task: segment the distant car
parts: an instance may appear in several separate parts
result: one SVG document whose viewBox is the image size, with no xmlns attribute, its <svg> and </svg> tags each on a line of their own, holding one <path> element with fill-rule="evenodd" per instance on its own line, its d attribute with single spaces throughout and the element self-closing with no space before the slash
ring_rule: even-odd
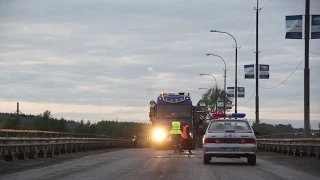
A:
<svg viewBox="0 0 320 180">
<path fill-rule="evenodd" d="M 203 163 L 208 165 L 213 157 L 222 158 L 237 158 L 246 157 L 248 163 L 252 165 L 256 165 L 256 155 L 257 147 L 255 134 L 248 122 L 245 118 L 245 114 L 241 113 L 237 114 L 233 113 L 234 114 L 218 113 L 210 114 L 213 118 L 209 124 L 203 138 Z"/>
</svg>

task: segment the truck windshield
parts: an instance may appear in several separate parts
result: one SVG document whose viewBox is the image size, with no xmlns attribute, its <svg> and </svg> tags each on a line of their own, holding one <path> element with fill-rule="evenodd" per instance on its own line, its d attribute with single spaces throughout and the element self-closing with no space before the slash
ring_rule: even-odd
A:
<svg viewBox="0 0 320 180">
<path fill-rule="evenodd" d="M 180 105 L 174 104 L 176 105 L 169 104 L 171 105 L 158 105 L 157 108 L 157 116 L 160 117 L 191 117 L 191 105 Z"/>
</svg>

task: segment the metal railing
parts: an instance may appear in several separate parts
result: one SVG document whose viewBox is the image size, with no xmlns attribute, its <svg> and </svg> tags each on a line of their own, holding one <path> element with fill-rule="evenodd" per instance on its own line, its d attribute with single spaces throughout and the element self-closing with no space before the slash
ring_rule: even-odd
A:
<svg viewBox="0 0 320 180">
<path fill-rule="evenodd" d="M 16 159 L 33 159 L 37 157 L 52 157 L 56 155 L 79 152 L 84 151 L 99 150 L 109 148 L 128 148 L 132 147 L 132 142 L 129 140 L 118 138 L 114 138 L 109 136 L 90 134 L 86 134 L 68 133 L 48 131 L 30 130 L 22 130 L 4 129 L 0 129 L 0 159 L 5 159 L 3 160 L 10 161 Z"/>
<path fill-rule="evenodd" d="M 286 138 L 290 138 L 294 139 L 299 138 L 305 138 L 305 133 L 303 132 L 296 132 L 292 133 L 282 133 L 274 134 L 259 136 L 259 138 L 274 138 L 272 139 L 279 138 L 281 139 Z M 308 138 L 320 138 L 320 131 L 312 131 L 311 130 L 310 135 Z"/>
<path fill-rule="evenodd" d="M 310 137 L 306 138 L 304 136 L 304 132 L 292 133 L 274 134 L 262 136 L 259 136 L 257 139 L 258 149 L 267 151 L 280 153 L 284 153 L 288 155 L 298 156 L 305 156 L 303 155 L 310 157 L 314 156 L 319 159 L 320 159 L 320 132 L 318 131 L 313 131 L 310 133 Z"/>
</svg>

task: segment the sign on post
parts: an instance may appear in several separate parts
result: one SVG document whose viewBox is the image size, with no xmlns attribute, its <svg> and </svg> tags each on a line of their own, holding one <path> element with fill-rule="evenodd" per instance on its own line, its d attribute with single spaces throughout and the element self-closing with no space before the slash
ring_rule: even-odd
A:
<svg viewBox="0 0 320 180">
<path fill-rule="evenodd" d="M 320 39 L 320 15 L 312 15 L 311 18 L 311 39 Z"/>
<path fill-rule="evenodd" d="M 223 109 L 224 107 L 224 100 L 218 100 L 217 104 L 218 108 L 219 109 Z M 232 109 L 232 101 L 228 101 L 227 99 L 226 105 L 226 109 Z"/>
<path fill-rule="evenodd" d="M 227 87 L 227 97 L 232 97 L 233 99 L 234 95 L 234 87 Z"/>
<path fill-rule="evenodd" d="M 258 75 L 259 79 L 269 79 L 269 72 L 270 66 L 268 65 L 263 64 L 259 64 L 258 72 L 259 76 Z M 249 64 L 251 65 L 244 65 L 245 75 L 245 79 L 255 79 L 255 65 L 253 64 Z"/>
<path fill-rule="evenodd" d="M 295 15 L 293 16 L 286 16 L 286 34 L 285 38 L 288 39 L 302 39 L 302 15 Z"/>
<path fill-rule="evenodd" d="M 245 79 L 254 79 L 255 77 L 254 64 L 249 64 L 251 65 L 244 65 L 245 75 Z"/>
<path fill-rule="evenodd" d="M 259 79 L 269 79 L 269 65 L 260 64 L 259 67 Z"/>
<path fill-rule="evenodd" d="M 238 87 L 238 97 L 240 98 L 244 98 L 245 96 L 245 87 Z"/>
</svg>

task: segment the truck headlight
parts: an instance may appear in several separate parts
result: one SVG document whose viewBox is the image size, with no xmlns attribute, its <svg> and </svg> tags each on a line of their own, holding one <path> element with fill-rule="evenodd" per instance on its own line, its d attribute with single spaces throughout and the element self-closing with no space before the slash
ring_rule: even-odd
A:
<svg viewBox="0 0 320 180">
<path fill-rule="evenodd" d="M 159 129 L 158 129 L 154 131 L 153 135 L 153 139 L 155 139 L 157 141 L 161 141 L 165 139 L 166 138 L 166 134 L 163 130 Z"/>
</svg>

